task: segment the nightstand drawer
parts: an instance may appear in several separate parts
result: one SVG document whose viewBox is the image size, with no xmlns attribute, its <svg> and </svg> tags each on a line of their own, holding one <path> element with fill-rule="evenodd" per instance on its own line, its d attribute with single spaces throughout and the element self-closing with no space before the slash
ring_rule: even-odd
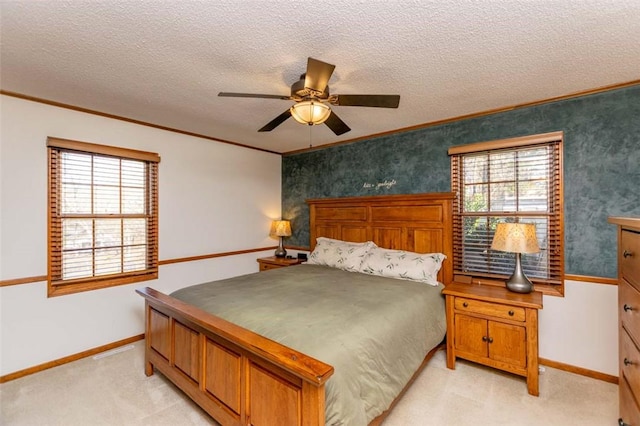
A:
<svg viewBox="0 0 640 426">
<path fill-rule="evenodd" d="M 638 286 L 640 286 L 640 233 L 632 232 L 624 229 L 621 233 L 620 251 L 621 249 L 620 258 L 621 277 L 624 278 Z"/>
<path fill-rule="evenodd" d="M 283 267 L 283 266 L 266 263 L 260 263 L 260 271 L 265 271 L 273 269 L 277 269 Z"/>
<path fill-rule="evenodd" d="M 455 297 L 455 309 L 461 311 L 480 314 L 517 321 L 525 321 L 525 309 L 523 308 L 486 302 L 458 297 Z"/>
</svg>

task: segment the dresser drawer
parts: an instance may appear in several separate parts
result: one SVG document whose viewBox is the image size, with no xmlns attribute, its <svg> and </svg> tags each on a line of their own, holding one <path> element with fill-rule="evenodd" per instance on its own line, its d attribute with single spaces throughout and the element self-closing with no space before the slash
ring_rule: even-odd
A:
<svg viewBox="0 0 640 426">
<path fill-rule="evenodd" d="M 628 383 L 624 377 L 620 377 L 619 382 L 619 394 L 620 414 L 620 418 L 625 424 L 634 426 L 636 425 L 640 425 L 640 409 L 637 404 Z"/>
<path fill-rule="evenodd" d="M 631 388 L 640 390 L 640 352 L 625 330 L 623 328 L 620 332 L 620 344 L 619 363 L 622 374 L 624 375 Z"/>
<path fill-rule="evenodd" d="M 624 279 L 621 279 L 619 285 L 619 314 L 620 322 L 636 342 L 640 343 L 640 292 Z"/>
<path fill-rule="evenodd" d="M 621 230 L 620 254 L 621 258 L 620 259 L 621 276 L 630 282 L 640 287 L 640 233 L 627 230 Z"/>
<path fill-rule="evenodd" d="M 525 309 L 523 308 L 498 304 L 469 299 L 458 297 L 456 297 L 454 306 L 457 310 L 465 312 L 481 314 L 493 317 L 508 319 L 518 321 L 525 321 Z"/>
</svg>

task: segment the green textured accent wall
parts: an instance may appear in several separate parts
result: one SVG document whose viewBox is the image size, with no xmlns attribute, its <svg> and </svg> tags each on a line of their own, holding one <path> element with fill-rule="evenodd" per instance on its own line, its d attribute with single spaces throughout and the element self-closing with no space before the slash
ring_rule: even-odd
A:
<svg viewBox="0 0 640 426">
<path fill-rule="evenodd" d="M 286 245 L 309 246 L 308 208 L 304 200 L 311 198 L 375 195 L 450 191 L 450 162 L 447 152 L 450 146 L 557 131 L 564 131 L 565 273 L 570 274 L 607 277 L 617 276 L 616 247 L 616 227 L 606 222 L 609 216 L 640 216 L 640 84 L 631 87 L 514 110 L 327 148 L 311 152 L 284 156 L 282 176 L 283 218 L 292 220 L 293 236 L 287 240 Z"/>
</svg>

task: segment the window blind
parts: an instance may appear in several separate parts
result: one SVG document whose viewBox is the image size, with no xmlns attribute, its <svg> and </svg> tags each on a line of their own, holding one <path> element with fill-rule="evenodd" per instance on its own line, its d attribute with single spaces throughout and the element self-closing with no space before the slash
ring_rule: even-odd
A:
<svg viewBox="0 0 640 426">
<path fill-rule="evenodd" d="M 497 143 L 487 142 L 484 151 L 482 144 L 475 144 L 468 151 L 461 147 L 456 147 L 456 153 L 451 156 L 452 190 L 459 195 L 454 203 L 454 274 L 500 278 L 508 277 L 514 270 L 515 258 L 513 254 L 490 249 L 497 224 L 501 222 L 522 222 L 535 224 L 540 253 L 522 255 L 522 266 L 528 277 L 536 283 L 557 285 L 562 284 L 564 264 L 563 245 L 562 168 L 562 139 L 555 135 L 523 145 L 518 139 L 511 145 L 508 140 Z"/>
<path fill-rule="evenodd" d="M 128 152 L 120 148 L 109 151 L 108 147 L 102 147 L 99 153 L 91 152 L 92 144 L 73 143 L 71 150 L 68 141 L 49 138 L 49 205 L 50 209 L 49 232 L 49 273 L 50 295 L 80 291 L 157 278 L 157 243 L 158 239 L 157 220 L 157 162 L 144 159 L 121 157 Z M 139 151 L 131 151 L 132 157 L 140 157 L 135 155 Z"/>
</svg>

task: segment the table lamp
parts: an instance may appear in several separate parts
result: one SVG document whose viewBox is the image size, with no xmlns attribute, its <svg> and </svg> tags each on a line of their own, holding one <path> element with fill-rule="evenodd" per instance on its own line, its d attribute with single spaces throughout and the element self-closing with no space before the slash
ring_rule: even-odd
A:
<svg viewBox="0 0 640 426">
<path fill-rule="evenodd" d="M 270 236 L 279 238 L 279 245 L 275 252 L 275 256 L 283 259 L 286 255 L 286 251 L 283 245 L 283 238 L 286 237 L 291 236 L 292 232 L 291 231 L 290 221 L 286 220 L 274 220 L 271 225 Z"/>
<path fill-rule="evenodd" d="M 533 284 L 526 276 L 521 265 L 521 253 L 536 253 L 540 251 L 537 241 L 535 225 L 530 223 L 498 223 L 496 229 L 491 247 L 492 250 L 516 253 L 515 262 L 515 269 L 513 273 L 506 283 L 506 287 L 511 291 L 519 293 L 530 293 L 533 289 Z"/>
</svg>

